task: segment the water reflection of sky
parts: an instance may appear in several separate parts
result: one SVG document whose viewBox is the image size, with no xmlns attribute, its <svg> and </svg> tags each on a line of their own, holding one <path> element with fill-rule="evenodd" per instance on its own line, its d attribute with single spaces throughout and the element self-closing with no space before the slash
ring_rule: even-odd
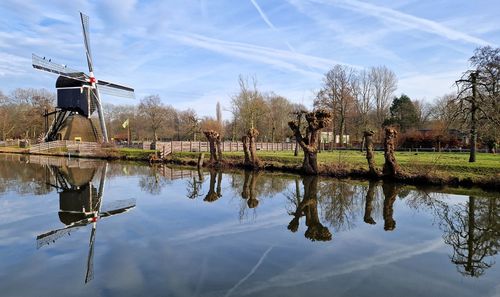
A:
<svg viewBox="0 0 500 297">
<path fill-rule="evenodd" d="M 286 188 L 278 193 L 259 196 L 259 206 L 253 209 L 248 208 L 240 195 L 242 190 L 232 185 L 242 186 L 242 176 L 229 173 L 222 177 L 222 197 L 213 202 L 204 202 L 202 196 L 192 200 L 185 197 L 189 179 L 163 180 L 161 189 L 152 194 L 139 186 L 145 176 L 152 175 L 148 167 L 127 165 L 130 175 L 124 176 L 122 165 L 110 164 L 104 190 L 104 203 L 119 199 L 137 198 L 137 205 L 129 212 L 102 219 L 97 224 L 94 260 L 94 280 L 84 285 L 85 273 L 91 226 L 87 225 L 47 246 L 36 250 L 35 237 L 41 233 L 64 226 L 58 219 L 59 197 L 55 190 L 43 195 L 20 194 L 11 189 L 0 194 L 0 292 L 5 296 L 305 296 L 498 296 L 500 272 L 497 264 L 490 268 L 479 278 L 464 277 L 450 261 L 451 247 L 443 242 L 443 233 L 434 212 L 424 205 L 415 208 L 409 207 L 409 197 L 395 199 L 393 212 L 396 228 L 391 232 L 384 231 L 384 221 L 379 206 L 381 197 L 375 199 L 374 218 L 377 224 L 371 225 L 363 223 L 364 191 L 353 195 L 359 205 L 352 206 L 350 226 L 330 227 L 332 241 L 311 241 L 304 237 L 306 227 L 302 218 L 298 232 L 292 233 L 286 228 L 292 217 L 288 212 L 292 209 L 287 198 L 296 188 L 295 180 L 289 177 L 283 182 Z M 439 198 L 446 202 L 467 201 L 467 197 L 455 195 L 451 198 L 441 194 Z M 206 194 L 210 185 L 210 175 L 205 171 L 201 192 Z M 324 205 L 319 203 L 320 218 L 325 227 L 330 225 L 324 221 Z M 270 183 L 271 176 L 263 175 L 260 183 Z M 382 195 L 381 189 L 377 188 L 376 195 Z"/>
</svg>

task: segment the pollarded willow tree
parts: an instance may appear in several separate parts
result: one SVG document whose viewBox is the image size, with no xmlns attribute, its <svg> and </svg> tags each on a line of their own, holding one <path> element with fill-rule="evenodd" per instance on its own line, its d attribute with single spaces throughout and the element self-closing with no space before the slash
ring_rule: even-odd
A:
<svg viewBox="0 0 500 297">
<path fill-rule="evenodd" d="M 211 130 L 205 130 L 203 132 L 207 139 L 209 143 L 209 147 L 210 157 L 209 164 L 213 166 L 214 165 L 218 165 L 222 161 L 222 157 L 221 144 L 220 135 L 217 131 Z"/>
<path fill-rule="evenodd" d="M 324 109 L 313 111 L 305 114 L 305 117 L 307 125 L 305 135 L 303 135 L 298 122 L 294 121 L 290 121 L 288 124 L 293 132 L 298 143 L 304 151 L 304 158 L 302 166 L 303 171 L 307 174 L 318 174 L 317 151 L 318 153 L 318 138 L 320 130 L 328 126 L 331 122 L 332 118 L 332 114 Z"/>
</svg>

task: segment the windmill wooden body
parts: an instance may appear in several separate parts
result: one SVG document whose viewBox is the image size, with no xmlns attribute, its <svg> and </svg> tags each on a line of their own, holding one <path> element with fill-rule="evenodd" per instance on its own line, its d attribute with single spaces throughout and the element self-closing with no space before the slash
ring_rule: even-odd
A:
<svg viewBox="0 0 500 297">
<path fill-rule="evenodd" d="M 96 79 L 94 75 L 94 69 L 90 46 L 88 26 L 88 17 L 80 12 L 87 61 L 89 72 L 88 74 L 81 71 L 74 70 L 69 68 L 65 65 L 55 63 L 50 59 L 32 54 L 32 65 L 36 69 L 59 75 L 56 82 L 57 96 L 57 103 L 56 110 L 50 113 L 46 113 L 46 116 L 55 115 L 52 124 L 43 138 L 44 141 L 65 140 L 73 140 L 103 142 L 108 142 L 108 137 L 100 95 L 101 92 L 120 97 L 134 98 L 134 89 L 129 87 L 118 84 Z M 95 123 L 91 120 L 91 116 L 97 110 L 99 123 Z"/>
</svg>

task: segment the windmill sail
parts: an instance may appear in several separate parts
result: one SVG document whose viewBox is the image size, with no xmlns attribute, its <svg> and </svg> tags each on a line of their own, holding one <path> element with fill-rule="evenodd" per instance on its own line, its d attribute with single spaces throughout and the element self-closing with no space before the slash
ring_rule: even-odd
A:
<svg viewBox="0 0 500 297">
<path fill-rule="evenodd" d="M 86 219 L 79 222 L 77 222 L 64 228 L 53 230 L 43 234 L 37 236 L 36 241 L 37 249 L 41 248 L 42 246 L 47 245 L 54 242 L 60 238 L 66 235 L 68 235 L 72 232 L 77 230 L 82 227 L 88 224 L 88 220 Z"/>
<path fill-rule="evenodd" d="M 83 72 L 69 68 L 66 65 L 58 64 L 32 53 L 32 64 L 33 68 L 49 72 L 56 74 L 76 80 L 83 81 L 81 82 L 86 82 L 86 76 Z"/>
<path fill-rule="evenodd" d="M 88 31 L 89 25 L 89 17 L 86 15 L 80 12 L 80 14 L 84 38 L 84 42 L 89 70 L 89 72 L 93 72 L 93 63 L 91 53 L 89 35 L 89 29 Z"/>
<path fill-rule="evenodd" d="M 98 87 L 100 92 L 111 95 L 116 96 L 128 98 L 135 98 L 135 96 L 134 89 L 126 86 L 101 80 L 99 80 L 97 84 Z"/>
<path fill-rule="evenodd" d="M 87 267 L 86 272 L 85 283 L 87 283 L 93 279 L 94 277 L 93 261 L 94 251 L 94 246 L 96 231 L 96 224 L 94 223 L 91 233 L 91 235 L 89 245 L 89 251 L 87 259 Z"/>
</svg>

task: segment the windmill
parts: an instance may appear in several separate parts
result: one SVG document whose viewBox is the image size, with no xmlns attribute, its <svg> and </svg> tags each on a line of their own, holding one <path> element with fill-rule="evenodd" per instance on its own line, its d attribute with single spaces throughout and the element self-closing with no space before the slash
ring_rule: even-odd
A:
<svg viewBox="0 0 500 297">
<path fill-rule="evenodd" d="M 57 97 L 57 103 L 56 110 L 50 113 L 46 113 L 47 118 L 50 115 L 55 114 L 54 119 L 43 140 L 46 141 L 63 140 L 78 140 L 102 142 L 108 142 L 108 138 L 100 95 L 100 93 L 104 93 L 115 96 L 130 98 L 134 98 L 134 89 L 129 87 L 118 84 L 96 79 L 94 75 L 94 70 L 93 61 L 90 48 L 89 33 L 89 17 L 80 12 L 86 56 L 89 71 L 88 74 L 69 68 L 65 65 L 55 63 L 50 59 L 32 54 L 32 66 L 36 69 L 59 75 L 56 81 Z M 101 135 L 99 135 L 99 130 L 89 117 L 97 110 Z"/>
<path fill-rule="evenodd" d="M 89 249 L 87 259 L 85 282 L 86 283 L 93 279 L 93 266 L 94 244 L 96 236 L 97 224 L 100 219 L 126 212 L 135 207 L 135 199 L 118 200 L 113 203 L 101 207 L 106 174 L 107 164 L 102 167 L 98 188 L 94 187 L 93 180 L 96 170 L 95 168 L 74 168 L 50 166 L 49 168 L 52 178 L 47 183 L 58 190 L 60 203 L 59 218 L 65 227 L 57 229 L 38 235 L 36 239 L 37 249 L 49 244 L 53 243 L 60 238 L 92 223 L 92 226 L 89 242 Z"/>
</svg>

